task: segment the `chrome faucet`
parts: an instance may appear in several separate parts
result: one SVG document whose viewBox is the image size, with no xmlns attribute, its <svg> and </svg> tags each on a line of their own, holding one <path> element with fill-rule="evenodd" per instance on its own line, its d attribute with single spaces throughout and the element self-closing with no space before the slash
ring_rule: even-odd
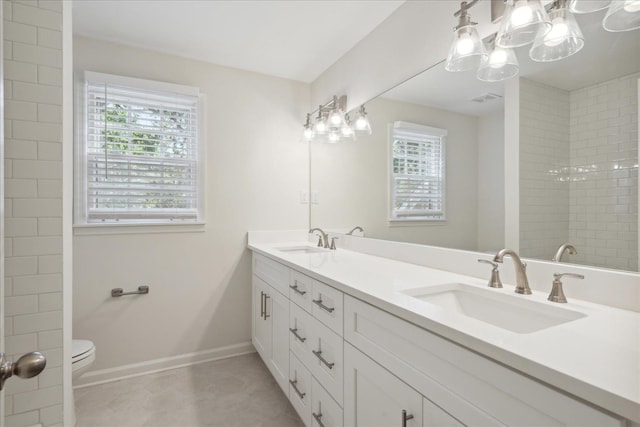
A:
<svg viewBox="0 0 640 427">
<path fill-rule="evenodd" d="M 347 233 L 345 234 L 348 235 L 353 235 L 353 232 L 357 230 L 363 233 L 364 233 L 364 231 L 362 227 L 358 226 L 356 226 Z"/>
<path fill-rule="evenodd" d="M 494 258 L 494 262 L 502 263 L 504 255 L 509 255 L 513 259 L 516 275 L 516 286 L 515 291 L 516 293 L 528 295 L 532 293 L 528 283 L 528 280 L 526 274 L 526 264 L 522 262 L 520 258 L 517 253 L 512 250 L 506 248 L 501 250 L 496 254 Z"/>
<path fill-rule="evenodd" d="M 329 248 L 329 238 L 327 234 L 322 229 L 318 228 L 313 228 L 309 230 L 309 234 L 316 232 L 316 231 L 320 233 L 320 237 L 317 246 L 320 247 Z"/>
<path fill-rule="evenodd" d="M 567 303 L 567 300 L 563 290 L 561 279 L 563 277 L 570 277 L 580 279 L 584 279 L 584 275 L 580 274 L 570 273 L 554 273 L 554 279 L 552 285 L 552 290 L 548 297 L 548 300 L 553 302 L 560 303 Z"/>
<path fill-rule="evenodd" d="M 552 261 L 561 262 L 562 256 L 563 256 L 565 252 L 571 255 L 576 255 L 577 251 L 574 246 L 568 243 L 563 243 L 565 244 L 560 245 L 556 253 L 552 259 Z"/>
</svg>

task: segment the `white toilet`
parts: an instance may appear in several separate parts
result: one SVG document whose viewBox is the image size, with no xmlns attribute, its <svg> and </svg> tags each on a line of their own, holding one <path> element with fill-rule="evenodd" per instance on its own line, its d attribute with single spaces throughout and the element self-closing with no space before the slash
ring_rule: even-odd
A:
<svg viewBox="0 0 640 427">
<path fill-rule="evenodd" d="M 74 381 L 88 370 L 95 360 L 96 356 L 96 349 L 92 341 L 86 340 L 78 340 L 74 339 L 72 342 L 72 381 Z M 72 402 L 72 414 L 73 416 L 72 425 L 75 425 L 76 421 L 75 410 L 75 396 Z"/>
</svg>

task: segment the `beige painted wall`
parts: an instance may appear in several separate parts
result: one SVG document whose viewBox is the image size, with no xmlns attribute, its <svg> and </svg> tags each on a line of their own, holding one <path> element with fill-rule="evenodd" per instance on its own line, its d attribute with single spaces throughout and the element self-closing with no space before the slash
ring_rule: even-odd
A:
<svg viewBox="0 0 640 427">
<path fill-rule="evenodd" d="M 250 255 L 246 247 L 246 230 L 304 228 L 308 226 L 308 205 L 299 204 L 299 191 L 308 187 L 308 155 L 306 145 L 299 143 L 302 117 L 309 108 L 309 86 L 301 83 L 223 67 L 85 38 L 74 38 L 75 69 L 96 71 L 196 86 L 206 95 L 206 232 L 182 233 L 74 236 L 74 337 L 92 339 L 97 347 L 96 370 L 246 342 L 250 340 Z M 150 294 L 142 297 L 110 299 L 110 288 L 134 289 L 141 284 L 150 285 Z"/>
<path fill-rule="evenodd" d="M 477 118 L 428 107 L 379 98 L 367 104 L 368 117 L 375 132 L 352 143 L 328 144 L 312 144 L 311 150 L 312 156 L 311 173 L 312 191 L 319 191 L 319 203 L 311 205 L 311 222 L 314 227 L 346 229 L 358 225 L 364 227 L 366 236 L 385 239 L 472 250 L 476 248 L 477 230 Z M 388 126 L 395 121 L 405 121 L 449 130 L 446 145 L 446 202 L 447 222 L 423 223 L 419 226 L 403 225 L 390 226 L 388 220 Z"/>
<path fill-rule="evenodd" d="M 478 175 L 477 179 L 478 201 L 477 250 L 484 252 L 495 252 L 505 247 L 505 232 L 504 228 L 505 216 L 505 193 L 504 178 L 505 174 L 504 165 L 505 161 L 504 156 L 504 109 L 478 118 Z"/>
</svg>

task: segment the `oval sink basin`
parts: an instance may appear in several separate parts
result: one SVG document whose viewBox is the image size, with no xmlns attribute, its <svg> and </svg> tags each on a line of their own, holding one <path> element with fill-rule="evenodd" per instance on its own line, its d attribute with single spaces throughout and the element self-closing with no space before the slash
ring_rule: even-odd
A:
<svg viewBox="0 0 640 427">
<path fill-rule="evenodd" d="M 571 310 L 536 301 L 526 300 L 526 296 L 503 294 L 485 289 L 463 284 L 447 284 L 409 290 L 402 292 L 426 303 L 440 307 L 449 313 L 453 313 L 479 320 L 512 332 L 524 334 L 538 331 L 586 317 L 584 313 Z"/>
<path fill-rule="evenodd" d="M 290 247 L 281 247 L 276 249 L 282 252 L 288 253 L 299 254 L 307 254 L 314 253 L 325 252 L 328 250 L 323 248 L 318 247 L 304 246 L 292 246 Z"/>
</svg>

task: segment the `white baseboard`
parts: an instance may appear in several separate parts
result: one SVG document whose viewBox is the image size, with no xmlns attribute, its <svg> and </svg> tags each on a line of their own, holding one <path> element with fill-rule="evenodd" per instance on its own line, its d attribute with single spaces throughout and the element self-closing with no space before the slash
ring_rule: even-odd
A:
<svg viewBox="0 0 640 427">
<path fill-rule="evenodd" d="M 128 378 L 164 371 L 220 359 L 252 353 L 256 351 L 250 341 L 242 343 L 223 347 L 162 358 L 111 368 L 87 372 L 78 379 L 74 381 L 74 388 L 81 388 Z"/>
</svg>

